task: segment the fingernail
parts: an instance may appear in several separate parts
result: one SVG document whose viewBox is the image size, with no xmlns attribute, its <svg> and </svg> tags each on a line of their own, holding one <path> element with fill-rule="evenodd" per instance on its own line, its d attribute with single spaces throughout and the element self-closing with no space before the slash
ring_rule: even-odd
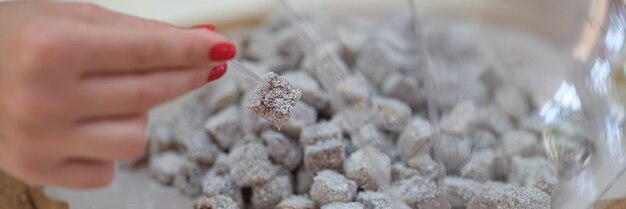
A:
<svg viewBox="0 0 626 209">
<path fill-rule="evenodd" d="M 227 69 L 227 64 L 225 63 L 223 64 L 212 67 L 209 73 L 207 80 L 207 82 L 210 82 L 216 80 L 220 78 L 226 73 Z"/>
<path fill-rule="evenodd" d="M 210 52 L 209 56 L 210 60 L 217 61 L 224 61 L 229 60 L 235 57 L 236 53 L 236 48 L 233 44 L 229 43 L 220 43 L 215 45 L 214 45 Z"/>
<path fill-rule="evenodd" d="M 216 29 L 214 25 L 206 24 L 204 25 L 200 25 L 191 27 L 194 29 L 205 29 L 211 31 L 216 31 Z"/>
</svg>

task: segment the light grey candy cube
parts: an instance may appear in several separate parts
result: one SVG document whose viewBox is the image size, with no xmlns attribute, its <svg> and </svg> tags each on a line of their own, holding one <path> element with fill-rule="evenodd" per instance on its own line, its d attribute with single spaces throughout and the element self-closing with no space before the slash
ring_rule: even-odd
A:
<svg viewBox="0 0 626 209">
<path fill-rule="evenodd" d="M 357 57 L 356 64 L 356 68 L 361 72 L 371 81 L 375 84 L 378 85 L 383 82 L 387 75 L 399 71 L 402 67 L 401 53 L 389 46 L 387 42 L 378 40 L 374 40 L 373 43 L 369 43 L 362 48 Z"/>
<path fill-rule="evenodd" d="M 227 107 L 208 119 L 205 124 L 206 129 L 215 141 L 218 146 L 222 149 L 226 150 L 231 148 L 235 142 L 243 137 L 243 133 L 241 129 L 241 124 L 239 110 L 235 105 L 232 105 Z"/>
<path fill-rule="evenodd" d="M 359 192 L 356 198 L 356 202 L 359 202 L 363 204 L 364 208 L 365 209 L 392 209 L 391 203 L 387 199 L 383 193 L 376 192 L 370 191 L 363 191 Z"/>
<path fill-rule="evenodd" d="M 356 202 L 336 202 L 332 203 L 322 206 L 321 209 L 364 209 L 364 208 L 363 204 Z"/>
<path fill-rule="evenodd" d="M 405 130 L 411 119 L 412 111 L 409 106 L 401 101 L 396 99 L 380 97 L 377 97 L 372 100 L 375 106 L 374 123 L 378 127 L 383 130 L 389 131 L 393 133 L 399 133 Z"/>
<path fill-rule="evenodd" d="M 200 195 L 202 191 L 202 182 L 207 170 L 202 169 L 197 165 L 193 163 L 188 163 L 181 167 L 174 179 L 173 185 L 184 195 L 194 198 Z"/>
<path fill-rule="evenodd" d="M 455 177 L 445 177 L 443 183 L 446 188 L 447 193 L 449 202 L 452 208 L 466 208 L 470 200 L 481 192 L 483 185 L 482 183 L 468 179 Z"/>
<path fill-rule="evenodd" d="M 292 138 L 298 138 L 300 135 L 303 128 L 310 125 L 314 124 L 317 120 L 317 111 L 312 107 L 302 102 L 298 102 L 294 108 L 294 111 L 291 120 L 280 130 Z"/>
<path fill-rule="evenodd" d="M 535 157 L 525 158 L 516 156 L 512 158 L 511 165 L 511 170 L 508 178 L 510 183 L 514 183 L 523 186 L 538 188 L 548 194 L 552 195 L 558 183 L 558 171 L 555 165 L 547 159 L 542 157 Z"/>
<path fill-rule="evenodd" d="M 407 160 L 414 156 L 419 154 L 430 153 L 432 148 L 432 137 L 434 134 L 434 129 L 428 120 L 418 116 L 412 118 L 408 125 L 400 135 L 397 142 L 397 148 L 399 152 L 403 159 Z"/>
<path fill-rule="evenodd" d="M 529 101 L 526 95 L 518 88 L 512 85 L 505 85 L 497 88 L 494 97 L 494 103 L 502 110 L 514 119 L 518 121 L 526 114 L 530 108 Z"/>
<path fill-rule="evenodd" d="M 302 91 L 302 100 L 306 103 L 314 107 L 318 110 L 322 110 L 328 107 L 329 101 L 329 97 L 327 93 L 323 91 L 318 83 L 315 79 L 305 72 L 301 71 L 292 71 L 284 74 L 283 76 Z"/>
<path fill-rule="evenodd" d="M 353 181 L 346 178 L 342 175 L 334 171 L 330 170 L 322 170 L 316 174 L 310 192 L 311 199 L 312 199 L 319 205 L 325 205 L 329 203 L 338 202 L 348 202 L 353 201 L 357 193 L 357 184 Z"/>
<path fill-rule="evenodd" d="M 433 159 L 438 162 L 442 163 L 446 168 L 447 174 L 459 174 L 462 167 L 470 160 L 471 154 L 471 143 L 469 139 L 462 138 L 451 135 L 442 134 L 438 138 L 434 140 L 433 151 Z"/>
<path fill-rule="evenodd" d="M 519 155 L 524 156 L 532 156 L 535 152 L 535 145 L 539 143 L 539 141 L 535 135 L 531 132 L 523 130 L 516 130 L 506 133 L 502 136 L 501 140 L 508 154 L 511 156 Z"/>
<path fill-rule="evenodd" d="M 497 182 L 487 182 L 483 187 L 480 193 L 472 198 L 468 204 L 468 209 L 482 209 L 505 208 L 528 209 L 547 209 L 551 208 L 551 196 L 540 190 L 532 187 L 525 187 L 509 184 L 505 184 Z"/>
<path fill-rule="evenodd" d="M 149 162 L 149 168 L 151 172 L 153 177 L 163 184 L 169 185 L 173 183 L 175 175 L 176 177 L 182 168 L 191 162 L 181 155 L 177 153 L 173 152 L 165 152 L 158 155 L 152 156 Z"/>
<path fill-rule="evenodd" d="M 411 178 L 399 181 L 394 184 L 394 188 L 398 190 L 402 201 L 412 208 L 427 209 L 438 209 L 441 205 L 439 196 L 440 196 L 439 190 L 436 184 L 422 177 L 416 176 Z"/>
<path fill-rule="evenodd" d="M 463 101 L 465 102 L 458 103 L 451 111 L 444 115 L 440 123 L 440 127 L 442 131 L 451 134 L 462 136 L 467 133 L 473 128 L 475 127 L 480 120 L 479 116 L 480 117 L 477 106 L 471 101 Z"/>
<path fill-rule="evenodd" d="M 295 143 L 290 140 L 279 132 L 271 130 L 267 130 L 261 134 L 261 138 L 267 147 L 269 152 L 270 159 L 275 162 L 281 165 L 290 170 L 294 170 L 299 164 L 302 158 L 302 152 L 299 146 Z"/>
<path fill-rule="evenodd" d="M 351 154 L 346 163 L 345 170 L 346 177 L 356 182 L 359 186 L 361 188 L 365 190 L 378 190 L 380 187 L 379 182 L 383 183 L 387 183 L 391 181 L 391 159 L 376 147 L 368 146 L 359 149 Z"/>
<path fill-rule="evenodd" d="M 253 191 L 251 201 L 255 209 L 272 209 L 276 207 L 282 200 L 292 195 L 293 189 L 291 182 L 288 176 L 278 176 L 270 181 L 260 186 L 253 187 Z"/>
<path fill-rule="evenodd" d="M 309 171 L 314 173 L 318 171 L 326 169 L 330 169 L 338 171 L 342 171 L 344 166 L 345 153 L 345 149 L 344 144 L 341 140 L 330 140 L 326 141 L 320 142 L 314 145 L 309 145 L 305 147 L 304 152 L 304 162 L 305 166 Z"/>
<path fill-rule="evenodd" d="M 309 198 L 305 196 L 297 195 L 299 196 L 292 196 L 288 198 L 283 199 L 276 207 L 276 209 L 315 209 L 316 207 L 315 202 L 313 201 Z"/>
<path fill-rule="evenodd" d="M 416 79 L 406 75 L 399 73 L 392 73 L 386 77 L 380 88 L 380 92 L 384 95 L 393 98 L 398 99 L 408 104 L 410 107 L 415 108 L 424 103 L 426 99 L 426 93 L 422 86 L 420 87 Z"/>
<path fill-rule="evenodd" d="M 413 177 L 414 176 L 421 176 L 420 172 L 416 169 L 408 167 L 408 166 L 401 162 L 397 162 L 392 165 L 391 169 L 391 173 L 392 181 L 393 182 Z"/>
<path fill-rule="evenodd" d="M 301 146 L 315 145 L 320 142 L 331 140 L 341 139 L 343 136 L 341 129 L 336 125 L 332 123 L 328 122 L 321 122 L 316 124 L 315 124 L 304 127 L 301 132 L 299 140 Z"/>
<path fill-rule="evenodd" d="M 205 197 L 194 203 L 194 209 L 239 209 L 242 208 L 238 206 L 236 202 L 231 199 L 230 197 L 221 195 L 216 195 L 218 196 L 209 197 Z"/>
<path fill-rule="evenodd" d="M 229 197 L 236 202 L 239 207 L 243 208 L 244 204 L 243 197 L 240 188 L 229 178 L 224 176 L 220 176 L 208 174 L 204 178 L 202 185 L 202 190 L 203 194 L 207 197 L 211 197 L 219 195 L 223 195 Z"/>
<path fill-rule="evenodd" d="M 493 165 L 495 161 L 496 157 L 494 151 L 489 149 L 473 152 L 471 158 L 463 167 L 460 173 L 462 177 L 475 180 L 475 181 L 484 182 L 491 180 L 493 180 L 494 176 Z"/>
</svg>

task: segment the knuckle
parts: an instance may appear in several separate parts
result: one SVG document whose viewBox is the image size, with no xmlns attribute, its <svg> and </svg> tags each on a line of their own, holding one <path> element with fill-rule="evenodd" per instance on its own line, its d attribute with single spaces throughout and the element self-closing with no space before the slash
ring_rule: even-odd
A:
<svg viewBox="0 0 626 209">
<path fill-rule="evenodd" d="M 12 100 L 9 101 L 7 105 L 10 113 L 16 118 L 21 120 L 30 121 L 43 117 L 49 113 L 50 106 L 46 105 L 47 102 L 41 100 L 41 98 L 28 93 L 18 93 L 12 96 Z"/>
<path fill-rule="evenodd" d="M 16 43 L 16 58 L 19 67 L 27 69 L 35 69 L 52 64 L 61 59 L 57 58 L 68 57 L 69 54 L 68 45 L 64 39 L 57 34 L 50 31 L 55 31 L 52 29 L 47 29 L 49 26 L 43 26 L 40 24 L 34 23 L 24 28 Z"/>
</svg>

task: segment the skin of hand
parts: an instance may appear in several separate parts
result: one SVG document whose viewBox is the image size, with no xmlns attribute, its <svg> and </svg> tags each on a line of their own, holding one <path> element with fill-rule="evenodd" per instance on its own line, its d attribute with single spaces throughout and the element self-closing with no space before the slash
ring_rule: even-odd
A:
<svg viewBox="0 0 626 209">
<path fill-rule="evenodd" d="M 226 61 L 235 57 L 235 46 L 209 28 L 183 29 L 156 21 L 143 19 L 113 12 L 91 4 L 30 1 L 0 3 L 0 168 L 9 174 L 33 185 L 52 185 L 73 188 L 91 188 L 104 186 L 111 182 L 115 171 L 114 162 L 118 160 L 133 160 L 142 156 L 146 146 L 146 115 L 150 108 L 206 84 L 208 80 L 216 79 L 224 73 Z"/>
</svg>

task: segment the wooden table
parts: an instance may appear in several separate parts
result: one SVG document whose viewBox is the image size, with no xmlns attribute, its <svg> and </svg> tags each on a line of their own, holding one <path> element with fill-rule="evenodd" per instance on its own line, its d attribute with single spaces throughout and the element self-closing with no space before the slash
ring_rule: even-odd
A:
<svg viewBox="0 0 626 209">
<path fill-rule="evenodd" d="M 29 186 L 15 179 L 0 172 L 0 209 L 69 209 L 68 205 L 65 203 L 54 201 L 47 198 L 43 193 L 41 188 Z M 619 199 L 621 200 L 603 201 L 599 202 L 594 209 L 622 209 L 626 208 L 626 199 Z"/>
</svg>

